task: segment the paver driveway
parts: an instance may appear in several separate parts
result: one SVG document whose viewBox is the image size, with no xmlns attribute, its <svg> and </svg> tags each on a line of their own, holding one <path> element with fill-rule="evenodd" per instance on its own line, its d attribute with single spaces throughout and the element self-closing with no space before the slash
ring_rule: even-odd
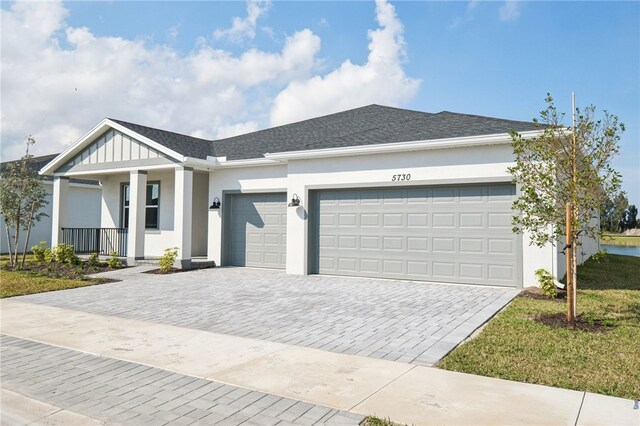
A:
<svg viewBox="0 0 640 426">
<path fill-rule="evenodd" d="M 432 365 L 492 316 L 517 294 L 517 290 L 504 288 L 438 284 L 345 277 L 287 275 L 280 271 L 239 268 L 216 268 L 166 275 L 138 274 L 122 282 L 15 298 L 14 300 L 42 304 L 71 309 L 259 339 L 337 352 L 423 365 Z"/>
</svg>

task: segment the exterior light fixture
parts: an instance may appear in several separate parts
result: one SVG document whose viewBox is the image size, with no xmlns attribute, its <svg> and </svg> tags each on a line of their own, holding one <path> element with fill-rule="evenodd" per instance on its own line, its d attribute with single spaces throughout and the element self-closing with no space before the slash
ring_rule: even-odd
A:
<svg viewBox="0 0 640 426">
<path fill-rule="evenodd" d="M 296 207 L 300 206 L 300 200 L 297 194 L 295 192 L 292 197 L 291 201 L 288 205 L 288 207 Z"/>
<path fill-rule="evenodd" d="M 215 197 L 213 201 L 211 206 L 208 208 L 211 210 L 216 210 L 221 208 L 221 203 L 218 197 Z"/>
</svg>

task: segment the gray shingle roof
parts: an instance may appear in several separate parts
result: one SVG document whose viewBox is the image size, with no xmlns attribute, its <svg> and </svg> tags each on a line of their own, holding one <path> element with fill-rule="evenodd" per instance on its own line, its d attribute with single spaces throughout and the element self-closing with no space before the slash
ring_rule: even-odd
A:
<svg viewBox="0 0 640 426">
<path fill-rule="evenodd" d="M 30 169 L 38 171 L 60 154 L 50 154 L 45 156 L 32 157 L 30 161 Z M 98 185 L 100 182 L 93 180 L 72 178 L 69 182 L 86 184 L 93 185 Z M 13 160 L 0 163 L 0 172 L 4 172 L 10 163 L 14 163 L 21 160 Z M 42 175 L 41 179 L 45 181 L 53 181 L 53 176 Z"/>
<path fill-rule="evenodd" d="M 537 129 L 534 123 L 450 112 L 429 113 L 376 105 L 371 105 L 233 137 L 211 141 L 197 138 L 117 120 L 112 120 L 183 155 L 203 159 L 207 156 L 225 156 L 229 160 L 261 158 L 267 153 L 381 144 L 388 143 L 507 133 L 513 130 L 520 132 Z"/>
<path fill-rule="evenodd" d="M 116 119 L 109 119 L 137 133 L 163 145 L 168 148 L 182 155 L 192 157 L 204 159 L 209 155 L 212 155 L 212 141 L 193 137 L 173 132 L 145 126 Z"/>
</svg>

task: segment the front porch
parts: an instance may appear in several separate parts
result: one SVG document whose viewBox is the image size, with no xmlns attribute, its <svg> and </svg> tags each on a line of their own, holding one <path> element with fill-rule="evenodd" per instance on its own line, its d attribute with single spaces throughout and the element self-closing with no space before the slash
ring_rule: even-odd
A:
<svg viewBox="0 0 640 426">
<path fill-rule="evenodd" d="M 164 254 L 164 249 L 175 248 L 179 251 L 175 267 L 186 269 L 194 268 L 193 261 L 207 255 L 208 173 L 181 166 L 146 170 L 112 171 L 99 174 L 82 174 L 88 178 L 100 181 L 102 188 L 100 228 L 78 228 L 68 220 L 67 204 L 69 176 L 54 176 L 52 227 L 52 245 L 63 243 L 73 245 L 76 252 L 82 254 L 97 253 L 103 256 L 108 256 L 115 252 L 118 257 L 126 258 L 127 265 L 135 265 L 146 259 L 157 259 Z"/>
</svg>

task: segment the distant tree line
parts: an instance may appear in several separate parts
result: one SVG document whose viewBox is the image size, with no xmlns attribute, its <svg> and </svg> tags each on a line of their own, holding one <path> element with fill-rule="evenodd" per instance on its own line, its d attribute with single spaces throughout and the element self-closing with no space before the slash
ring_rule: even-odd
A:
<svg viewBox="0 0 640 426">
<path fill-rule="evenodd" d="M 638 227 L 637 217 L 638 211 L 635 205 L 630 205 L 628 200 L 624 193 L 620 193 L 613 198 L 606 199 L 600 210 L 600 222 L 602 231 L 615 232 L 623 232 L 629 229 L 633 229 Z"/>
</svg>

